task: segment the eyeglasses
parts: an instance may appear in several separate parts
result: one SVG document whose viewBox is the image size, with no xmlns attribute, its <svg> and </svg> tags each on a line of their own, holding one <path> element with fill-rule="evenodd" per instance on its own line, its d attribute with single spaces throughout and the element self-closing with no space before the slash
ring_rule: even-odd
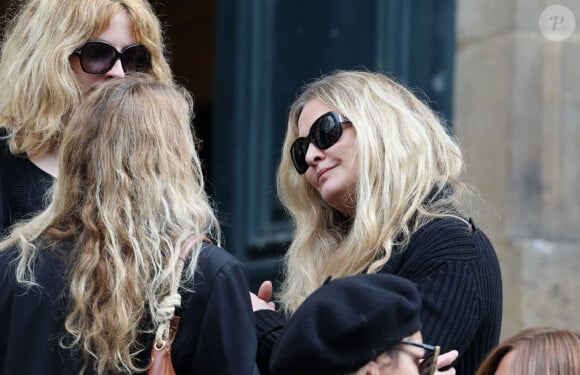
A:
<svg viewBox="0 0 580 375">
<path fill-rule="evenodd" d="M 310 142 L 318 148 L 322 150 L 328 149 L 338 141 L 342 134 L 342 124 L 351 123 L 349 119 L 335 112 L 328 112 L 319 117 L 312 125 L 307 137 L 300 137 L 295 140 L 291 147 L 291 155 L 294 166 L 299 174 L 304 174 L 310 166 L 306 161 L 306 155 Z"/>
<path fill-rule="evenodd" d="M 81 66 L 84 72 L 91 74 L 103 74 L 111 70 L 115 63 L 120 58 L 124 72 L 146 72 L 150 67 L 151 55 L 145 46 L 139 44 L 131 45 L 125 48 L 120 52 L 116 50 L 113 46 L 103 41 L 88 41 L 81 47 L 75 50 L 72 54 L 79 55 Z"/>
<path fill-rule="evenodd" d="M 432 375 L 436 373 L 437 367 L 437 362 L 440 352 L 440 346 L 435 346 L 406 340 L 402 340 L 401 343 L 418 347 L 425 349 L 426 353 L 423 358 L 419 366 L 419 375 Z"/>
</svg>

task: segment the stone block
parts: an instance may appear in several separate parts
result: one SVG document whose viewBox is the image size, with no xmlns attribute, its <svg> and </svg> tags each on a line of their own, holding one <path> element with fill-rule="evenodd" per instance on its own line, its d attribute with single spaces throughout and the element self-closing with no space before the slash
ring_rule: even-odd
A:
<svg viewBox="0 0 580 375">
<path fill-rule="evenodd" d="M 465 178 L 482 197 L 477 219 L 480 226 L 489 231 L 491 239 L 505 237 L 508 229 L 504 220 L 508 219 L 510 162 L 510 129 L 512 98 L 512 51 L 511 37 L 493 38 L 483 43 L 470 43 L 462 46 L 457 50 L 454 95 L 454 128 L 467 160 Z"/>
<path fill-rule="evenodd" d="M 517 241 L 514 246 L 521 254 L 522 314 L 522 321 L 525 327 L 536 326 L 549 326 L 579 329 L 580 323 L 579 305 L 580 297 L 580 242 L 569 243 L 561 242 L 553 242 L 536 239 Z"/>
<path fill-rule="evenodd" d="M 507 33 L 513 29 L 513 21 L 515 5 L 514 1 L 496 0 L 461 0 L 457 2 L 457 20 L 456 24 L 457 38 L 459 44 L 468 39 L 487 37 L 499 35 Z"/>
</svg>

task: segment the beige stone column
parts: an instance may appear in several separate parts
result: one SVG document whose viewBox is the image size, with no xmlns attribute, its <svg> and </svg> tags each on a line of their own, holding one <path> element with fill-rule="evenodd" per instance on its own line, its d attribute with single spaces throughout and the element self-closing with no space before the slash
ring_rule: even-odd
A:
<svg viewBox="0 0 580 375">
<path fill-rule="evenodd" d="M 536 326 L 553 326 L 580 329 L 580 0 L 558 1 L 524 0 L 457 0 L 457 42 L 454 99 L 454 125 L 467 158 L 466 179 L 480 192 L 483 204 L 476 216 L 479 225 L 489 233 L 500 257 L 504 287 L 504 319 L 502 339 L 525 327 Z M 555 4 L 565 5 L 577 19 L 576 31 L 566 40 L 559 42 L 550 41 L 541 33 L 538 24 L 540 15 L 546 7 Z"/>
</svg>

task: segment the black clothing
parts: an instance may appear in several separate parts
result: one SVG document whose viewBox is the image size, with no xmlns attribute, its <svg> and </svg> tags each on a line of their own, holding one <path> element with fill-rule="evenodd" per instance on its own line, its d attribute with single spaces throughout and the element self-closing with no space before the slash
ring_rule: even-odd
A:
<svg viewBox="0 0 580 375">
<path fill-rule="evenodd" d="M 459 375 L 472 375 L 488 352 L 498 344 L 501 326 L 502 312 L 502 285 L 499 264 L 494 248 L 484 233 L 473 225 L 469 226 L 457 219 L 451 218 L 435 219 L 412 234 L 408 248 L 402 252 L 395 251 L 381 272 L 405 277 L 415 283 L 422 297 L 422 335 L 425 343 L 441 346 L 442 353 L 454 349 L 459 350 L 459 356 L 453 365 Z M 263 375 L 268 373 L 267 368 L 273 344 L 277 339 L 286 322 L 281 315 L 268 309 L 255 312 L 258 335 L 258 364 Z"/>
<path fill-rule="evenodd" d="M 192 292 L 181 290 L 182 306 L 176 313 L 181 316 L 179 329 L 172 347 L 172 360 L 177 374 L 189 374 L 244 375 L 257 373 L 255 364 L 256 342 L 255 326 L 252 314 L 246 270 L 238 260 L 226 251 L 213 245 L 204 245 L 199 261 Z M 0 254 L 0 375 L 26 375 L 49 374 L 70 375 L 79 373 L 82 363 L 77 352 L 61 348 L 57 340 L 65 334 L 64 323 L 66 308 L 65 261 L 53 251 L 40 251 L 35 271 L 36 278 L 41 287 L 35 287 L 27 291 L 15 281 L 14 264 L 9 263 L 17 254 L 17 250 L 10 249 Z M 149 362 L 150 350 L 154 337 L 154 333 L 145 335 L 142 343 L 146 349 L 139 357 L 141 363 L 145 365 Z M 94 374 L 90 368 L 84 374 Z"/>
<path fill-rule="evenodd" d="M 50 197 L 45 197 L 46 193 L 53 183 L 53 177 L 39 168 L 34 164 L 24 155 L 20 156 L 16 155 L 10 153 L 6 139 L 0 138 L 0 233 L 0 237 L 7 234 L 7 229 L 18 220 L 29 218 L 46 207 Z M 4 136 L 6 134 L 4 129 L 0 129 L 0 137 Z"/>
</svg>

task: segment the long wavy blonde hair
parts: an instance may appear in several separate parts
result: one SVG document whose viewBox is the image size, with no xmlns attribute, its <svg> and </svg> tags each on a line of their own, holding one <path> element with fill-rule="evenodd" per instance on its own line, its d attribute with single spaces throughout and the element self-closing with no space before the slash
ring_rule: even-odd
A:
<svg viewBox="0 0 580 375">
<path fill-rule="evenodd" d="M 339 71 L 323 77 L 305 86 L 291 107 L 277 179 L 278 196 L 295 223 L 295 236 L 285 256 L 284 280 L 278 297 L 285 312 L 291 315 L 305 298 L 323 283 L 328 276 L 341 277 L 367 272 L 377 272 L 389 259 L 395 246 L 403 249 L 408 243 L 411 234 L 434 217 L 455 216 L 459 218 L 460 198 L 465 187 L 459 178 L 464 164 L 462 154 L 456 142 L 433 111 L 402 85 L 382 74 L 364 71 Z M 298 136 L 298 120 L 305 105 L 314 98 L 350 118 L 356 132 L 356 149 L 351 151 L 358 156 L 359 163 L 356 199 L 356 216 L 348 218 L 326 204 L 315 189 L 295 170 L 290 157 L 290 147 Z"/>
<path fill-rule="evenodd" d="M 8 129 L 10 150 L 15 153 L 42 154 L 49 151 L 56 151 L 68 115 L 80 102 L 82 93 L 69 59 L 74 50 L 80 47 L 88 40 L 96 37 L 107 28 L 112 17 L 119 9 L 124 9 L 132 22 L 134 34 L 138 42 L 146 46 L 152 55 L 150 75 L 164 82 L 172 81 L 172 73 L 165 57 L 161 26 L 148 0 L 30 0 L 24 3 L 19 13 L 13 17 L 9 23 L 3 40 L 0 59 L 0 126 Z"/>
<path fill-rule="evenodd" d="M 221 235 L 216 217 L 205 192 L 201 166 L 190 127 L 191 99 L 185 90 L 154 80 L 148 75 L 138 75 L 111 81 L 87 97 L 74 113 L 65 132 L 59 154 L 60 175 L 55 184 L 51 203 L 44 211 L 27 223 L 16 226 L 9 238 L 0 244 L 0 251 L 17 245 L 21 249 L 16 270 L 17 281 L 31 287 L 35 286 L 35 263 L 41 252 L 67 248 L 64 244 L 72 243 L 72 249 L 66 257 L 68 268 L 67 280 L 70 304 L 65 326 L 70 336 L 60 342 L 66 348 L 81 347 L 86 365 L 93 360 L 98 374 L 139 371 L 133 359 L 144 348 L 136 341 L 140 333 L 156 329 L 160 320 L 159 302 L 171 288 L 181 247 L 193 236 L 206 236 L 219 240 Z M 194 247 L 186 274 L 190 286 L 201 246 L 198 242 Z M 148 328 L 143 326 L 144 320 L 153 322 Z"/>
</svg>

